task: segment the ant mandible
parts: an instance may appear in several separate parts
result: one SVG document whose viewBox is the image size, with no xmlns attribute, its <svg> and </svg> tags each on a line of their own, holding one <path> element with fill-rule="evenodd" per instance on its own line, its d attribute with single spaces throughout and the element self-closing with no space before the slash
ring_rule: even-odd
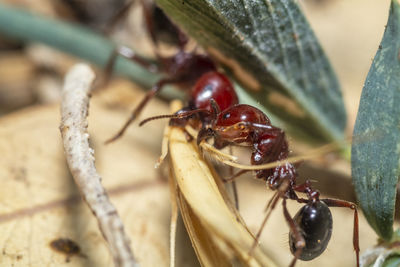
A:
<svg viewBox="0 0 400 267">
<path fill-rule="evenodd" d="M 160 118 L 171 118 L 169 125 L 183 127 L 190 123 L 200 130 L 197 137 L 198 145 L 202 141 L 214 137 L 214 146 L 218 149 L 231 145 L 239 144 L 252 147 L 251 165 L 259 165 L 276 161 L 283 161 L 288 158 L 289 150 L 284 131 L 271 125 L 269 118 L 261 111 L 254 107 L 248 105 L 238 104 L 238 98 L 232 85 L 225 75 L 217 71 L 214 62 L 207 56 L 183 51 L 188 40 L 181 31 L 171 23 L 169 29 L 174 29 L 179 41 L 179 51 L 171 57 L 163 57 L 156 53 L 157 58 L 161 65 L 161 70 L 167 74 L 167 78 L 162 79 L 155 84 L 135 109 L 129 119 L 118 133 L 106 142 L 111 142 L 121 137 L 129 125 L 134 121 L 151 98 L 167 84 L 174 84 L 184 88 L 189 88 L 195 83 L 190 92 L 189 105 L 173 115 L 165 115 L 153 117 L 142 121 L 140 125 L 152 120 Z M 321 199 L 318 191 L 313 189 L 309 180 L 302 184 L 296 184 L 297 174 L 296 169 L 291 163 L 286 162 L 272 169 L 261 169 L 256 171 L 256 177 L 265 180 L 269 188 L 276 191 L 269 204 L 270 211 L 266 216 L 256 236 L 257 241 L 270 213 L 275 207 L 279 199 L 282 199 L 284 217 L 290 227 L 289 242 L 291 251 L 294 256 L 290 266 L 294 266 L 297 260 L 311 260 L 323 253 L 327 246 L 331 236 L 332 228 L 332 217 L 329 207 L 345 207 L 354 210 L 354 223 L 353 244 L 357 260 L 357 267 L 359 264 L 358 215 L 355 203 L 333 199 Z M 286 204 L 287 198 L 305 204 L 293 218 L 289 214 Z M 147 27 L 154 44 L 158 42 L 156 32 L 151 23 L 149 9 L 143 3 Z M 134 53 L 129 52 L 128 57 L 150 70 L 154 70 L 153 66 L 148 64 Z M 111 68 L 117 54 L 127 50 L 116 50 L 107 70 Z M 296 193 L 305 193 L 308 198 L 300 198 Z"/>
</svg>

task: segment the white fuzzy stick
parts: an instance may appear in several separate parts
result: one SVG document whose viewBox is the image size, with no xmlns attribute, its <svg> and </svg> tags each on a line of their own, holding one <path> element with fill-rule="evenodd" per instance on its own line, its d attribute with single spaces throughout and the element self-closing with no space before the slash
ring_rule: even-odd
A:
<svg viewBox="0 0 400 267">
<path fill-rule="evenodd" d="M 115 266 L 139 266 L 136 262 L 131 251 L 129 238 L 125 235 L 123 224 L 115 208 L 110 202 L 106 192 L 101 183 L 101 178 L 96 170 L 94 162 L 93 150 L 89 146 L 89 135 L 87 131 L 88 124 L 87 119 L 90 94 L 91 87 L 95 76 L 92 70 L 86 64 L 77 64 L 70 70 L 66 76 L 64 84 L 61 107 L 61 111 L 62 119 L 60 128 L 64 144 L 64 147 L 69 167 L 82 196 L 97 219 L 99 224 L 99 227 L 110 248 L 114 261 Z"/>
</svg>

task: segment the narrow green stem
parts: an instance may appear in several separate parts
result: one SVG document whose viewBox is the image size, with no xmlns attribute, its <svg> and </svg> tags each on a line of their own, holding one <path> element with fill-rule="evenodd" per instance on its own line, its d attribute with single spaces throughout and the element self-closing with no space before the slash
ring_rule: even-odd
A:
<svg viewBox="0 0 400 267">
<path fill-rule="evenodd" d="M 28 42 L 36 42 L 44 44 L 94 64 L 101 68 L 105 67 L 112 53 L 117 45 L 102 35 L 80 25 L 44 17 L 39 15 L 33 14 L 28 11 L 10 6 L 0 3 L 0 33 L 8 37 Z M 114 69 L 114 73 L 120 76 L 125 77 L 146 88 L 150 88 L 161 76 L 157 74 L 151 73 L 139 65 L 123 57 L 118 56 L 115 63 Z M 176 90 L 171 91 L 171 88 L 166 88 L 164 95 L 177 96 Z"/>
</svg>

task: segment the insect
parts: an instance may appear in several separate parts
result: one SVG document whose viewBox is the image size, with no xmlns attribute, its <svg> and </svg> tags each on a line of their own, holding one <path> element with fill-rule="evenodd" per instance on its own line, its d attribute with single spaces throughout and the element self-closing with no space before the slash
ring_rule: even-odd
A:
<svg viewBox="0 0 400 267">
<path fill-rule="evenodd" d="M 81 253 L 80 247 L 72 240 L 68 238 L 59 238 L 54 240 L 49 244 L 51 248 L 57 252 L 61 253 L 66 254 L 67 258 L 66 257 L 66 262 L 69 262 L 71 257 L 75 255 L 78 255 L 82 257 L 86 257 L 85 255 Z"/>
<path fill-rule="evenodd" d="M 334 199 L 320 199 L 320 194 L 317 190 L 313 189 L 309 180 L 301 184 L 296 184 L 297 174 L 295 166 L 291 163 L 283 161 L 289 157 L 289 147 L 283 130 L 273 126 L 267 116 L 261 111 L 254 107 L 247 105 L 239 104 L 218 112 L 215 121 L 209 123 L 210 127 L 204 127 L 200 130 L 197 141 L 198 143 L 209 138 L 214 138 L 214 146 L 219 149 L 228 145 L 237 144 L 249 146 L 252 150 L 251 159 L 251 165 L 259 165 L 277 161 L 283 162 L 274 168 L 256 170 L 256 177 L 265 180 L 269 188 L 276 191 L 269 205 L 271 211 L 276 205 L 279 199 L 282 199 L 283 210 L 285 219 L 290 226 L 289 241 L 291 251 L 295 257 L 289 266 L 294 266 L 297 259 L 304 260 L 311 260 L 319 256 L 326 248 L 331 237 L 332 225 L 332 217 L 329 207 L 344 207 L 354 210 L 354 227 L 353 244 L 357 259 L 357 267 L 359 265 L 358 216 L 356 205 L 350 202 Z M 305 204 L 293 218 L 289 214 L 286 205 L 287 198 Z M 258 239 L 270 213 L 267 214 L 256 236 Z M 299 197 L 297 193 L 304 193 L 306 198 Z"/>
<path fill-rule="evenodd" d="M 210 72 L 214 72 L 214 78 L 218 79 L 217 76 L 221 77 L 222 74 L 216 74 L 216 66 L 213 60 L 206 55 L 184 51 L 188 40 L 186 36 L 171 22 L 154 6 L 150 6 L 142 1 L 142 4 L 146 21 L 147 30 L 155 47 L 160 42 L 159 37 L 161 31 L 167 31 L 169 36 L 173 36 L 178 45 L 178 52 L 171 56 L 165 57 L 161 55 L 156 51 L 156 56 L 159 66 L 152 65 L 128 48 L 124 47 L 115 50 L 106 68 L 107 76 L 111 73 L 116 57 L 119 54 L 132 60 L 141 65 L 150 71 L 159 71 L 164 73 L 166 77 L 159 80 L 147 93 L 139 104 L 132 112 L 131 116 L 117 134 L 105 143 L 113 142 L 122 136 L 128 127 L 139 115 L 150 99 L 163 89 L 167 84 L 173 84 L 183 89 L 190 88 L 204 74 Z M 152 16 L 153 12 L 157 12 L 158 19 L 154 21 L 163 21 L 163 29 L 154 26 L 160 24 L 153 23 Z"/>
<path fill-rule="evenodd" d="M 214 142 L 214 147 L 218 149 L 233 145 L 249 146 L 252 150 L 251 165 L 260 165 L 277 161 L 283 162 L 274 168 L 256 170 L 256 177 L 265 180 L 270 189 L 276 191 L 268 205 L 269 209 L 256 236 L 257 242 L 271 212 L 276 206 L 279 200 L 282 200 L 284 217 L 290 227 L 289 242 L 291 251 L 294 257 L 289 266 L 294 266 L 298 259 L 306 261 L 314 259 L 323 253 L 327 246 L 331 236 L 332 228 L 332 217 L 329 207 L 344 207 L 354 210 L 354 226 L 353 245 L 357 259 L 357 266 L 359 266 L 358 215 L 355 203 L 334 199 L 321 199 L 318 190 L 313 189 L 309 180 L 301 184 L 297 184 L 296 180 L 298 175 L 294 165 L 285 161 L 289 155 L 289 147 L 283 130 L 272 125 L 270 119 L 260 110 L 252 106 L 238 103 L 238 98 L 230 81 L 225 75 L 217 71 L 216 66 L 208 56 L 185 52 L 186 38 L 179 37 L 179 51 L 171 57 L 163 57 L 157 54 L 157 58 L 161 64 L 160 70 L 167 74 L 167 78 L 162 79 L 154 85 L 135 109 L 129 119 L 118 133 L 107 142 L 114 141 L 122 135 L 131 122 L 135 120 L 150 99 L 167 84 L 175 84 L 185 88 L 190 88 L 188 105 L 174 114 L 151 117 L 141 122 L 141 126 L 150 121 L 163 118 L 170 118 L 170 125 L 183 128 L 188 125 L 198 130 L 197 144 L 212 138 Z M 304 205 L 293 218 L 287 208 L 287 199 L 296 201 Z M 151 28 L 151 24 L 147 23 L 153 42 L 157 44 L 155 30 Z M 136 55 L 131 55 L 132 59 L 140 63 Z M 298 196 L 299 193 L 305 194 L 305 198 Z M 240 171 L 233 179 L 244 172 Z"/>
<path fill-rule="evenodd" d="M 141 122 L 142 125 L 154 119 L 165 118 L 173 118 L 169 125 L 184 127 L 189 121 L 185 118 L 196 112 L 208 114 L 208 122 L 203 122 L 197 137 L 198 144 L 207 139 L 214 138 L 214 147 L 221 149 L 229 145 L 244 145 L 252 148 L 251 165 L 259 165 L 277 161 L 283 162 L 274 168 L 256 170 L 256 177 L 265 180 L 270 189 L 276 191 L 268 205 L 269 209 L 255 237 L 258 240 L 271 212 L 276 206 L 279 200 L 282 199 L 284 217 L 290 227 L 289 242 L 291 252 L 295 256 L 289 266 L 294 266 L 298 259 L 306 261 L 314 259 L 323 253 L 327 246 L 331 236 L 332 228 L 332 217 L 329 207 L 344 207 L 354 210 L 354 223 L 353 244 L 357 260 L 357 266 L 359 266 L 358 215 L 355 203 L 334 199 L 321 199 L 318 190 L 313 189 L 309 180 L 301 184 L 296 184 L 297 172 L 293 163 L 285 162 L 289 155 L 289 147 L 283 130 L 272 125 L 268 117 L 261 111 L 253 106 L 242 104 L 234 104 L 223 110 L 218 108 L 218 103 L 210 97 L 209 101 L 212 111 L 202 109 L 187 111 L 179 111 L 173 115 L 165 115 L 149 118 Z M 288 199 L 296 201 L 304 205 L 292 219 L 285 203 Z M 246 171 L 242 171 L 230 178 L 232 180 Z M 298 193 L 306 194 L 306 198 L 299 197 Z M 258 243 L 256 241 L 253 247 Z"/>
</svg>

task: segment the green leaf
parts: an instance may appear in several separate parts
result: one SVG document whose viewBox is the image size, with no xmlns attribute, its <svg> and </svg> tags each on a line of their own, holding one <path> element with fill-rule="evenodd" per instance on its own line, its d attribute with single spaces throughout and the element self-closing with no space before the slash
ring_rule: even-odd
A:
<svg viewBox="0 0 400 267">
<path fill-rule="evenodd" d="M 359 203 L 369 223 L 380 237 L 386 240 L 390 239 L 393 233 L 393 226 L 396 192 L 396 186 L 398 182 L 400 171 L 399 167 L 400 151 L 400 63 L 399 55 L 400 43 L 400 8 L 398 0 L 393 0 L 391 7 L 388 21 L 384 35 L 365 82 L 361 97 L 360 104 L 353 136 L 361 140 L 352 143 L 352 175 Z"/>
<path fill-rule="evenodd" d="M 397 256 L 392 256 L 385 260 L 384 264 L 383 262 L 383 267 L 396 267 L 400 266 L 400 259 L 399 255 L 395 255 Z"/>
<path fill-rule="evenodd" d="M 252 98 L 259 102 L 271 112 L 287 122 L 285 128 L 297 133 L 301 133 L 316 141 L 326 141 L 343 140 L 343 131 L 346 124 L 346 117 L 342 97 L 338 83 L 334 73 L 316 38 L 298 6 L 293 0 L 255 0 L 249 1 L 227 0 L 194 0 L 188 1 L 166 0 L 156 0 L 156 2 L 170 17 L 176 23 L 199 42 L 209 53 L 232 69 L 238 79 L 247 89 Z"/>
</svg>

